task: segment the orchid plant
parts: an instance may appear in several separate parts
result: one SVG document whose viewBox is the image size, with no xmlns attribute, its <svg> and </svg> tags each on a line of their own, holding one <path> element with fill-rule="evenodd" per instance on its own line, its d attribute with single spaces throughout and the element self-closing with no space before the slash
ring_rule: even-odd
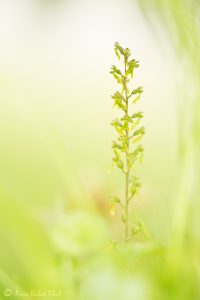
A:
<svg viewBox="0 0 200 300">
<path fill-rule="evenodd" d="M 129 49 L 121 47 L 119 43 L 115 43 L 114 48 L 115 53 L 119 60 L 122 60 L 123 64 L 123 70 L 120 70 L 117 66 L 112 65 L 110 73 L 113 75 L 120 87 L 115 93 L 111 96 L 114 102 L 114 107 L 116 107 L 120 110 L 122 114 L 120 118 L 117 118 L 111 122 L 111 124 L 117 132 L 117 137 L 115 141 L 113 141 L 112 146 L 114 153 L 113 162 L 122 172 L 125 178 L 125 196 L 123 201 L 116 195 L 111 196 L 112 199 L 111 214 L 114 214 L 116 204 L 120 205 L 123 210 L 121 218 L 124 224 L 124 236 L 125 242 L 129 241 L 131 238 L 130 232 L 135 235 L 142 225 L 139 223 L 135 225 L 130 229 L 129 224 L 130 204 L 133 200 L 138 195 L 141 184 L 136 172 L 137 161 L 142 162 L 144 149 L 141 143 L 141 141 L 145 133 L 145 128 L 139 125 L 143 117 L 143 113 L 140 111 L 132 111 L 132 107 L 139 101 L 143 91 L 142 87 L 131 89 L 130 84 L 135 72 L 135 69 L 139 67 L 139 62 L 136 60 L 131 58 L 131 53 Z"/>
</svg>

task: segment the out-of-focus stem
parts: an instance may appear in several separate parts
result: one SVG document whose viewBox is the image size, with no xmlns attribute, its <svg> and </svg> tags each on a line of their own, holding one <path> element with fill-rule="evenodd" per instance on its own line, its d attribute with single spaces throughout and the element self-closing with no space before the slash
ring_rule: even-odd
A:
<svg viewBox="0 0 200 300">
<path fill-rule="evenodd" d="M 125 186 L 125 242 L 129 241 L 128 240 L 129 228 L 129 174 L 130 172 L 128 160 L 129 160 L 129 132 L 128 127 L 127 125 L 126 132 L 127 147 L 126 156 L 126 168 Z M 125 94 L 126 108 L 125 115 L 127 118 L 128 114 L 128 102 L 127 87 L 126 82 L 125 80 L 124 87 Z M 126 65 L 127 61 L 125 58 L 125 74 L 126 72 Z"/>
</svg>

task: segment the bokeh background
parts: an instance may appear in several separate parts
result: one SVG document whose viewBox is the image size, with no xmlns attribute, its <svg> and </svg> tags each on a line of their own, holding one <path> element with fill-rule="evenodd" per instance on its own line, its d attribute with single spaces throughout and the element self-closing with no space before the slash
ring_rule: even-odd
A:
<svg viewBox="0 0 200 300">
<path fill-rule="evenodd" d="M 73 300 L 120 299 L 200 299 L 198 283 L 200 274 L 199 261 L 199 224 L 198 220 L 199 204 L 199 145 L 200 139 L 199 104 L 199 76 L 200 70 L 199 47 L 199 1 L 159 0 L 106 0 L 28 0 L 0 0 L 0 182 L 0 250 L 0 298 L 25 299 L 68 299 Z M 131 221 L 143 220 L 149 235 L 139 235 L 134 243 L 116 247 L 114 241 L 121 242 L 123 231 L 119 210 L 113 218 L 109 213 L 110 203 L 109 195 L 114 192 L 123 196 L 123 179 L 118 170 L 111 168 L 112 155 L 111 142 L 115 135 L 110 123 L 116 114 L 110 96 L 118 87 L 109 73 L 110 65 L 117 62 L 113 49 L 115 41 L 131 49 L 133 57 L 140 61 L 140 67 L 135 74 L 134 85 L 143 85 L 144 93 L 138 107 L 144 111 L 146 134 L 144 139 L 145 157 L 140 173 L 142 183 L 141 200 L 136 200 Z"/>
</svg>

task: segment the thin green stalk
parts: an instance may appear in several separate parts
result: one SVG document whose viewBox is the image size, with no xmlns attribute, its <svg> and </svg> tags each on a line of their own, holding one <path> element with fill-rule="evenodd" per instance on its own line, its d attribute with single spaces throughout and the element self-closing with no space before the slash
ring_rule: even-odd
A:
<svg viewBox="0 0 200 300">
<path fill-rule="evenodd" d="M 130 169 L 128 168 L 129 150 L 129 128 L 127 127 L 125 131 L 126 133 L 127 144 L 126 161 L 126 181 L 125 186 L 126 184 L 125 191 L 125 242 L 129 241 L 128 240 L 129 224 L 129 177 Z M 126 81 L 124 85 L 125 93 L 125 99 L 126 105 L 125 116 L 128 117 L 128 112 L 129 114 L 128 108 L 129 110 L 127 91 L 127 86 Z M 124 73 L 125 75 L 127 70 L 126 63 L 127 65 L 127 61 L 125 58 L 125 73 Z"/>
</svg>

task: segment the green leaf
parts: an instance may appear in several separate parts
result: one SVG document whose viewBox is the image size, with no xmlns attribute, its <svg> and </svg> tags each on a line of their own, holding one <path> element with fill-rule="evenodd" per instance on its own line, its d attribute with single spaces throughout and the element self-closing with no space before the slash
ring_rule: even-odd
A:
<svg viewBox="0 0 200 300">
<path fill-rule="evenodd" d="M 129 48 L 125 48 L 127 49 L 124 49 L 124 56 L 126 60 L 130 57 L 131 53 Z"/>
<path fill-rule="evenodd" d="M 134 187 L 132 187 L 131 190 L 131 195 L 134 196 L 135 196 L 136 192 L 137 194 L 137 189 Z"/>
<path fill-rule="evenodd" d="M 122 150 L 122 146 L 116 142 L 114 140 L 112 143 L 112 148 L 116 148 L 120 150 L 121 148 Z"/>
<path fill-rule="evenodd" d="M 123 169 L 124 165 L 123 161 L 122 160 L 118 160 L 116 163 L 118 167 L 118 168 Z"/>
<path fill-rule="evenodd" d="M 138 177 L 134 176 L 133 175 L 130 181 L 131 183 L 131 188 L 130 190 L 132 197 L 138 194 L 139 187 L 140 189 L 141 187 L 141 183 L 139 181 Z"/>
<path fill-rule="evenodd" d="M 138 96 L 133 99 L 132 104 L 134 104 L 138 102 L 141 96 L 140 93 Z"/>
<path fill-rule="evenodd" d="M 120 56 L 118 51 L 116 50 L 115 49 L 115 53 L 119 60 L 120 60 Z"/>
<path fill-rule="evenodd" d="M 142 229 L 142 223 L 141 222 L 137 222 L 136 225 L 135 223 L 131 230 L 131 233 L 134 235 L 138 234 Z"/>
<path fill-rule="evenodd" d="M 123 97 L 122 93 L 121 93 L 118 91 L 117 90 L 114 94 L 114 95 L 110 96 L 115 100 L 117 100 L 124 101 L 125 103 L 125 98 Z"/>
<path fill-rule="evenodd" d="M 132 130 L 135 129 L 140 122 L 141 119 L 137 118 L 139 119 L 135 119 L 137 120 L 133 123 Z"/>
<path fill-rule="evenodd" d="M 123 117 L 119 120 L 126 122 L 133 123 L 132 117 L 130 116 L 125 116 Z"/>
<path fill-rule="evenodd" d="M 115 73 L 119 75 L 122 75 L 121 71 L 114 65 L 112 65 L 111 68 L 111 72 L 109 73 L 114 74 Z"/>
<path fill-rule="evenodd" d="M 114 195 L 110 196 L 113 202 L 117 203 L 121 203 L 120 198 L 118 196 Z"/>
<path fill-rule="evenodd" d="M 133 133 L 133 136 L 136 136 L 140 134 L 143 135 L 145 134 L 145 128 L 143 126 L 137 130 Z"/>
<path fill-rule="evenodd" d="M 139 62 L 134 59 L 132 59 L 132 60 L 128 62 L 128 69 L 125 74 L 125 76 L 128 76 L 130 73 L 132 78 L 133 76 L 133 72 L 135 68 L 139 67 Z"/>
<path fill-rule="evenodd" d="M 135 104 L 140 98 L 143 91 L 142 87 L 138 87 L 138 88 L 133 90 L 131 94 L 130 93 L 129 98 L 133 96 L 134 95 L 138 95 L 133 99 L 132 103 Z"/>
<path fill-rule="evenodd" d="M 117 106 L 118 108 L 124 110 L 122 111 L 126 111 L 126 106 L 125 106 L 120 98 L 112 98 L 115 100 L 114 103 L 114 107 Z"/>
<path fill-rule="evenodd" d="M 134 139 L 133 138 L 133 143 L 138 143 L 140 140 L 141 142 L 141 140 L 143 136 L 141 133 L 139 136 Z"/>
<path fill-rule="evenodd" d="M 137 112 L 139 113 L 135 113 L 130 117 L 133 118 L 139 118 L 139 119 L 143 118 L 143 112 Z"/>
<path fill-rule="evenodd" d="M 117 81 L 120 85 L 122 82 L 121 78 L 115 73 L 112 73 L 114 77 Z"/>
<path fill-rule="evenodd" d="M 137 88 L 132 91 L 131 95 L 139 94 L 143 93 L 143 87 L 141 86 Z"/>
<path fill-rule="evenodd" d="M 117 41 L 115 44 L 115 52 L 117 49 L 120 53 L 120 54 L 124 56 L 125 52 L 124 48 L 120 46 L 120 45 Z"/>
<path fill-rule="evenodd" d="M 121 127 L 124 125 L 118 120 L 120 119 L 116 119 L 112 121 L 111 124 L 112 126 L 117 127 L 115 126 Z"/>
<path fill-rule="evenodd" d="M 115 158 L 114 156 L 112 160 L 117 163 L 118 159 L 119 161 L 119 157 L 120 157 L 118 152 L 117 152 L 116 148 L 113 148 L 115 156 Z"/>
</svg>

